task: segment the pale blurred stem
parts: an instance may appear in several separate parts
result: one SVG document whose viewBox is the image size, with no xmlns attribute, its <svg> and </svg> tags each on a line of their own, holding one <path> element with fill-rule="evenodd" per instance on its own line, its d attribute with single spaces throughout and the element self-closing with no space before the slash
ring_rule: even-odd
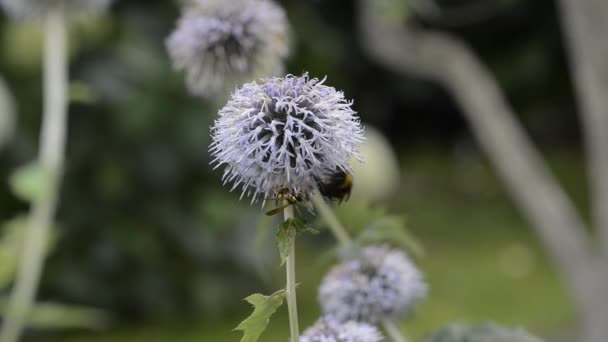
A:
<svg viewBox="0 0 608 342">
<path fill-rule="evenodd" d="M 341 247 L 347 248 L 353 245 L 353 241 L 352 239 L 331 208 L 318 191 L 312 198 L 313 203 L 323 219 L 328 226 Z M 398 342 L 405 342 L 407 341 L 393 321 L 389 320 L 384 320 L 382 323 L 385 329 L 393 341 Z"/>
<path fill-rule="evenodd" d="M 295 255 L 295 237 L 290 241 L 289 253 L 286 260 L 286 281 L 287 301 L 290 330 L 290 342 L 298 342 L 299 338 L 298 316 L 297 311 L 296 286 Z M 294 217 L 294 211 L 293 206 L 289 206 L 284 209 L 284 220 L 286 221 Z"/>
<path fill-rule="evenodd" d="M 312 198 L 313 203 L 319 212 L 322 218 L 328 226 L 335 237 L 338 241 L 341 247 L 346 247 L 350 246 L 353 242 L 351 238 L 348 233 L 344 227 L 339 221 L 333 211 L 323 198 L 321 194 L 317 192 Z"/>
<path fill-rule="evenodd" d="M 394 342 L 407 342 L 407 340 L 403 334 L 401 332 L 399 328 L 395 322 L 387 319 L 382 322 L 382 324 L 385 330 L 390 337 Z"/>
<path fill-rule="evenodd" d="M 49 175 L 49 191 L 39 198 L 32 202 L 27 230 L 15 282 L 0 335 L 0 342 L 13 342 L 19 340 L 25 325 L 26 320 L 35 297 L 42 271 L 45 253 L 49 235 L 57 205 L 58 193 L 63 162 L 66 136 L 67 98 L 66 94 L 67 84 L 67 30 L 63 14 L 58 11 L 47 14 L 45 29 L 44 72 L 44 110 L 40 142 L 39 162 Z"/>
<path fill-rule="evenodd" d="M 596 244 L 588 233 L 587 227 L 570 198 L 556 179 L 516 115 L 491 71 L 476 55 L 466 42 L 452 35 L 411 26 L 387 24 L 382 11 L 374 0 L 359 0 L 359 25 L 364 52 L 388 68 L 408 76 L 417 76 L 435 81 L 445 87 L 462 109 L 479 144 L 503 181 L 518 207 L 530 222 L 544 245 L 572 294 L 571 298 L 580 323 L 580 336 L 575 340 L 589 342 L 604 342 L 608 340 L 608 326 L 605 322 L 608 311 L 606 292 L 608 278 L 604 259 L 597 256 L 595 252 Z M 596 10 L 591 12 L 601 17 L 605 11 Z M 594 1 L 593 4 L 605 4 L 605 1 Z"/>
<path fill-rule="evenodd" d="M 604 1 L 576 0 L 562 0 L 557 3 L 561 5 L 561 16 L 570 62 L 582 122 L 583 134 L 588 162 L 588 169 L 590 184 L 591 203 L 595 227 L 598 231 L 605 258 L 608 258 L 608 148 L 608 99 L 606 95 L 608 91 L 608 63 L 606 63 L 606 55 L 608 51 L 608 43 L 605 38 L 605 33 L 608 29 L 608 23 L 605 18 L 608 13 L 608 3 Z"/>
</svg>

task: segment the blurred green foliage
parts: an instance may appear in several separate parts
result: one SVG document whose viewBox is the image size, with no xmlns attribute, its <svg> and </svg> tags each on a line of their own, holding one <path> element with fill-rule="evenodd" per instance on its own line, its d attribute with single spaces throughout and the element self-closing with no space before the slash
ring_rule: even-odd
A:
<svg viewBox="0 0 608 342">
<path fill-rule="evenodd" d="M 220 187 L 221 172 L 209 168 L 209 129 L 218 109 L 188 95 L 181 75 L 172 71 L 163 43 L 178 15 L 178 1 L 119 0 L 109 15 L 74 24 L 71 33 L 70 133 L 66 169 L 58 217 L 59 233 L 44 274 L 40 299 L 102 309 L 112 314 L 114 323 L 126 325 L 101 335 L 73 333 L 68 341 L 237 341 L 239 334 L 231 331 L 250 309 L 242 299 L 253 292 L 269 293 L 283 285 L 274 238 L 276 223 L 260 216 L 263 210 Z M 339 215 L 352 232 L 362 232 L 362 240 L 399 240 L 411 253 L 426 255 L 418 259 L 432 287 L 431 296 L 407 327 L 417 338 L 453 320 L 479 322 L 489 319 L 529 327 L 542 333 L 563 328 L 572 318 L 563 290 L 533 236 L 508 201 L 496 178 L 480 159 L 458 108 L 440 88 L 420 80 L 403 78 L 382 69 L 362 54 L 357 38 L 354 0 L 284 0 L 292 26 L 294 41 L 288 71 L 297 74 L 307 70 L 315 77 L 329 76 L 327 83 L 344 90 L 366 122 L 381 128 L 402 156 L 403 182 L 393 198 L 370 211 L 353 202 L 339 207 Z M 491 67 L 535 139 L 544 147 L 568 151 L 553 158 L 553 165 L 581 208 L 587 207 L 578 152 L 578 132 L 559 28 L 552 0 L 509 2 L 496 16 L 451 28 L 408 13 L 414 25 L 446 30 L 467 40 Z M 27 204 L 11 192 L 8 180 L 17 168 L 36 156 L 41 107 L 41 34 L 36 25 L 11 22 L 3 18 L 0 22 L 0 73 L 17 97 L 20 127 L 9 145 L 0 156 L 0 198 L 0 211 L 3 222 L 26 212 Z M 317 319 L 316 287 L 331 258 L 319 258 L 335 244 L 325 231 L 319 236 L 304 236 L 299 243 L 298 274 L 303 327 Z M 264 341 L 284 341 L 287 334 L 286 314 L 281 307 L 263 337 Z M 385 236 L 369 231 L 369 225 L 384 226 Z M 437 2 L 446 5 L 467 4 L 467 0 Z M 405 222 L 416 238 L 402 235 Z M 268 229 L 267 234 L 256 234 L 259 224 Z M 406 14 L 395 10 L 396 21 Z"/>
</svg>

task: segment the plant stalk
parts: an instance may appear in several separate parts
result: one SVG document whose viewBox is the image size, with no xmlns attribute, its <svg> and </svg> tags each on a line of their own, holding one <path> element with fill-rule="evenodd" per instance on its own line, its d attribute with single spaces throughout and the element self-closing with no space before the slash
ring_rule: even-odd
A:
<svg viewBox="0 0 608 342">
<path fill-rule="evenodd" d="M 382 322 L 383 328 L 394 342 L 407 342 L 407 340 L 403 334 L 401 332 L 399 328 L 395 323 L 394 321 L 387 319 L 383 321 Z"/>
<path fill-rule="evenodd" d="M 352 239 L 344 227 L 340 222 L 330 207 L 319 193 L 317 193 L 312 198 L 313 203 L 320 213 L 321 217 L 327 224 L 340 245 L 342 247 L 350 247 L 353 243 Z M 393 341 L 398 342 L 407 342 L 406 338 L 401 333 L 399 329 L 393 321 L 389 320 L 384 320 L 382 323 L 384 328 Z"/>
<path fill-rule="evenodd" d="M 67 118 L 67 82 L 68 78 L 67 55 L 67 30 L 64 16 L 59 10 L 47 14 L 45 25 L 44 76 L 44 110 L 40 142 L 39 160 L 40 164 L 49 174 L 49 191 L 43 196 L 34 200 L 31 205 L 29 221 L 15 282 L 9 301 L 5 318 L 0 333 L 0 342 L 13 342 L 18 341 L 23 331 L 29 312 L 34 301 L 41 275 L 50 231 L 57 206 L 59 188 L 65 149 Z"/>
<path fill-rule="evenodd" d="M 295 237 L 290 241 L 289 252 L 286 262 L 286 281 L 287 301 L 290 330 L 290 342 L 299 342 L 299 332 L 297 308 L 296 287 L 295 254 Z M 286 221 L 294 217 L 294 210 L 293 206 L 289 206 L 284 209 L 284 220 Z"/>
<path fill-rule="evenodd" d="M 349 247 L 353 242 L 351 238 L 348 233 L 344 227 L 340 222 L 332 210 L 323 198 L 321 194 L 317 192 L 312 198 L 313 203 L 319 212 L 322 218 L 326 223 L 329 227 L 335 237 L 338 241 L 341 247 Z"/>
</svg>

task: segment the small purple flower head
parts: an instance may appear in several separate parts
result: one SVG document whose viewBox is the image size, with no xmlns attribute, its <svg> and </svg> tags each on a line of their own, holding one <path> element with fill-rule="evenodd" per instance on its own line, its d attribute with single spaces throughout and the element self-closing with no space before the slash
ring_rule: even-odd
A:
<svg viewBox="0 0 608 342">
<path fill-rule="evenodd" d="M 175 69 L 185 72 L 187 86 L 192 94 L 206 97 L 217 96 L 228 92 L 239 84 L 259 78 L 281 74 L 283 70 L 283 61 L 288 53 L 288 25 L 285 11 L 271 0 L 194 0 L 184 11 L 178 22 L 176 30 L 167 38 L 166 45 Z"/>
<path fill-rule="evenodd" d="M 324 313 L 335 317 L 342 321 L 355 320 L 375 324 L 385 319 L 393 319 L 406 315 L 412 308 L 415 303 L 426 296 L 428 288 L 421 273 L 405 253 L 385 246 L 371 246 L 363 249 L 356 259 L 350 260 L 336 266 L 325 276 L 319 290 L 319 300 Z"/>
<path fill-rule="evenodd" d="M 294 194 L 302 193 L 311 194 L 316 187 L 316 179 L 323 179 L 336 170 L 350 171 L 349 160 L 358 156 L 359 145 L 363 139 L 363 130 L 356 114 L 351 108 L 352 102 L 346 101 L 343 93 L 323 84 L 325 80 L 311 79 L 305 74 L 301 76 L 288 76 L 281 78 L 268 78 L 246 84 L 234 92 L 225 107 L 219 111 L 219 117 L 211 131 L 213 140 L 210 149 L 216 168 L 224 164 L 223 184 L 233 182 L 232 189 L 242 186 L 242 194 L 253 195 L 252 202 L 261 194 L 265 199 L 279 190 L 289 191 Z"/>
<path fill-rule="evenodd" d="M 341 322 L 336 318 L 329 316 L 324 316 L 317 321 L 303 333 L 299 340 L 301 342 L 375 342 L 382 341 L 383 337 L 379 330 L 375 327 L 366 323 L 353 321 Z"/>
<path fill-rule="evenodd" d="M 109 6 L 112 0 L 0 0 L 0 4 L 9 15 L 17 19 L 28 18 L 26 19 L 40 18 L 52 11 L 59 11 L 69 15 L 92 14 L 101 12 Z"/>
</svg>

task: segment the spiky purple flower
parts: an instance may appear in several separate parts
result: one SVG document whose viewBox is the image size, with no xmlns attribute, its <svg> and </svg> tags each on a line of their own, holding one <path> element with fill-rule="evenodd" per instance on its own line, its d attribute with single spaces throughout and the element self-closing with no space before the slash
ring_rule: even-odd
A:
<svg viewBox="0 0 608 342">
<path fill-rule="evenodd" d="M 60 11 L 68 15 L 91 14 L 102 12 L 109 6 L 112 0 L 0 0 L 0 4 L 9 15 L 17 19 L 26 18 L 40 18 L 52 11 Z"/>
<path fill-rule="evenodd" d="M 288 53 L 288 24 L 284 10 L 271 0 L 194 0 L 183 12 L 176 29 L 167 39 L 166 44 L 170 56 L 176 69 L 185 72 L 187 85 L 190 92 L 196 95 L 211 97 L 220 95 L 233 89 L 239 84 L 259 78 L 281 74 L 283 70 L 283 61 Z"/>
<path fill-rule="evenodd" d="M 427 292 L 427 286 L 421 273 L 405 253 L 385 246 L 371 246 L 363 249 L 358 257 L 342 263 L 334 267 L 324 278 L 319 290 L 319 301 L 324 313 L 335 317 L 342 321 L 354 320 L 368 322 L 374 324 L 386 319 L 393 319 L 407 314 L 416 302 L 425 297 Z"/>
<path fill-rule="evenodd" d="M 383 337 L 379 330 L 375 327 L 366 323 L 358 322 L 354 321 L 342 322 L 335 318 L 330 316 L 324 316 L 317 321 L 303 333 L 299 340 L 301 342 L 375 342 L 382 341 Z"/>
<path fill-rule="evenodd" d="M 349 161 L 353 156 L 357 157 L 359 145 L 363 139 L 363 130 L 358 117 L 351 107 L 352 102 L 346 100 L 343 93 L 323 84 L 325 80 L 311 79 L 305 74 L 301 76 L 288 76 L 281 78 L 268 78 L 246 84 L 234 92 L 225 107 L 220 110 L 219 117 L 211 131 L 213 141 L 209 149 L 214 158 L 212 162 L 217 167 L 225 165 L 223 177 L 224 184 L 232 182 L 232 189 L 242 187 L 242 194 L 252 195 L 252 202 L 260 195 L 268 197 L 279 190 L 286 190 L 294 194 L 302 192 L 309 193 L 314 191 L 317 179 L 323 179 L 337 170 L 350 171 Z"/>
</svg>

